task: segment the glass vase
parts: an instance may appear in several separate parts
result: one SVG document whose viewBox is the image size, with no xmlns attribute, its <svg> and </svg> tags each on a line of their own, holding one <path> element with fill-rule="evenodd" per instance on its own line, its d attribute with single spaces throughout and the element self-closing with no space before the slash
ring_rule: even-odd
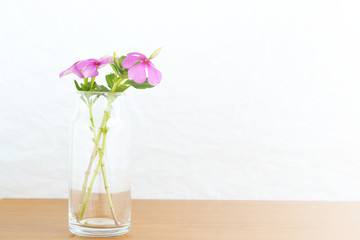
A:
<svg viewBox="0 0 360 240">
<path fill-rule="evenodd" d="M 108 237 L 121 235 L 127 233 L 130 229 L 131 207 L 131 196 L 129 176 L 129 159 L 127 155 L 127 126 L 125 118 L 125 93 L 77 92 L 77 106 L 71 126 L 71 169 L 69 189 L 69 228 L 71 232 L 77 235 L 89 237 Z"/>
</svg>

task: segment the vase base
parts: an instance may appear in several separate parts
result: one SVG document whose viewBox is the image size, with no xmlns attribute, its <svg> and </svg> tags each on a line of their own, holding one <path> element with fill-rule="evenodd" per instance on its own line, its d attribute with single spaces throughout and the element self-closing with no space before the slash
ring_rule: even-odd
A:
<svg viewBox="0 0 360 240">
<path fill-rule="evenodd" d="M 69 230 L 74 234 L 79 236 L 88 237 L 108 237 L 119 236 L 127 233 L 130 229 L 130 224 L 124 225 L 122 225 L 118 227 L 107 228 L 103 228 L 91 227 L 92 226 L 87 227 L 70 223 L 69 226 Z"/>
</svg>

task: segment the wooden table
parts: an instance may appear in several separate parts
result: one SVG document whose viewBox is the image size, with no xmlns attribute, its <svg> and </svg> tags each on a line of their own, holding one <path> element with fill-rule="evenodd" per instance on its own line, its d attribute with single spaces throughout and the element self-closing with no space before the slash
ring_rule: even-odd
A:
<svg viewBox="0 0 360 240">
<path fill-rule="evenodd" d="M 200 201 L 178 200 L 132 200 L 132 228 L 128 234 L 118 237 L 109 238 L 107 239 L 140 240 L 216 240 L 261 240 L 296 240 L 301 239 L 305 240 L 360 239 L 360 203 L 356 202 L 301 202 L 279 201 Z M 0 240 L 7 240 L 18 239 L 39 240 L 92 239 L 75 236 L 68 231 L 67 220 L 67 200 L 61 199 L 1 199 L 0 204 Z"/>
</svg>

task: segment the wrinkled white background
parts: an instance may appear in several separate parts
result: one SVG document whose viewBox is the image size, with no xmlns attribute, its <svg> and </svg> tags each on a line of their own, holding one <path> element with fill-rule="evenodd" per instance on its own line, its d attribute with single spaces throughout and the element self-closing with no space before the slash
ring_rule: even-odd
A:
<svg viewBox="0 0 360 240">
<path fill-rule="evenodd" d="M 150 55 L 159 46 L 165 47 L 154 63 L 163 73 L 163 82 L 154 89 L 144 91 L 128 90 L 134 133 L 132 159 L 132 197 L 137 198 L 190 199 L 360 200 L 360 28 L 359 1 L 326 1 L 314 0 L 292 1 L 280 0 L 238 1 L 149 1 L 145 0 L 133 1 L 0 1 L 0 79 L 1 83 L 0 104 L 0 197 L 33 197 L 40 198 L 67 197 L 67 189 L 69 142 L 69 123 L 74 110 L 75 96 L 72 75 L 60 80 L 57 75 L 77 60 L 102 56 L 116 51 L 120 54 L 137 51 Z M 103 75 L 111 70 L 103 68 Z"/>
</svg>

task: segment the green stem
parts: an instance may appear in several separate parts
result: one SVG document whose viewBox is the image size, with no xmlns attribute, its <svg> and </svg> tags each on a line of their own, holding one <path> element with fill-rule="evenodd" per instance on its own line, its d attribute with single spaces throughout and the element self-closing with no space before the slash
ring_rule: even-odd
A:
<svg viewBox="0 0 360 240">
<path fill-rule="evenodd" d="M 115 98 L 111 97 L 108 102 L 108 104 L 104 112 L 103 120 L 101 126 L 100 126 L 98 135 L 96 136 L 94 123 L 92 119 L 92 109 L 90 106 L 89 108 L 91 124 L 92 124 L 91 128 L 92 128 L 94 135 L 95 143 L 98 147 L 98 138 L 103 132 L 103 142 L 101 148 L 97 147 L 98 151 L 97 149 L 94 159 L 96 157 L 96 153 L 99 152 L 99 161 L 94 171 L 93 176 L 88 189 L 85 202 L 83 198 L 84 198 L 86 193 L 87 179 L 85 184 L 85 180 L 84 182 L 82 196 L 79 207 L 79 211 L 77 215 L 78 221 L 82 219 L 86 209 L 91 193 L 92 189 L 95 179 L 98 174 L 100 165 L 101 166 L 104 183 L 105 189 L 107 194 L 107 198 L 110 206 L 110 210 L 114 220 L 115 225 L 119 225 L 116 216 L 114 207 L 112 201 L 107 180 L 103 159 L 106 143 L 106 137 L 108 129 L 106 125 L 107 122 L 110 117 L 110 111 L 111 104 Z M 89 164 L 89 168 L 91 169 L 91 166 Z M 91 163 L 92 166 L 93 159 Z M 87 178 L 89 177 L 87 174 Z"/>
<path fill-rule="evenodd" d="M 90 184 L 88 188 L 88 192 L 86 198 L 86 199 L 83 205 L 82 204 L 81 213 L 80 210 L 78 215 L 77 213 L 77 215 L 79 219 L 78 221 L 80 221 L 83 217 L 85 210 L 87 206 L 88 202 L 92 189 L 92 187 L 94 183 L 96 177 L 99 171 L 99 168 L 101 164 L 101 162 L 99 161 L 94 171 L 93 176 L 91 180 Z"/>
<path fill-rule="evenodd" d="M 99 155 L 99 163 L 101 163 L 101 167 L 104 183 L 105 189 L 107 194 L 107 198 L 110 206 L 110 210 L 114 220 L 115 224 L 115 225 L 119 225 L 118 221 L 117 220 L 114 207 L 112 201 L 111 197 L 107 180 L 106 175 L 105 169 L 103 161 L 104 152 L 106 137 L 108 129 L 107 129 L 105 125 L 105 129 L 103 135 L 103 143 L 102 150 Z"/>
<path fill-rule="evenodd" d="M 84 201 L 85 199 L 86 189 L 90 173 L 94 160 L 96 157 L 99 147 L 99 143 L 103 129 L 108 119 L 108 113 L 110 110 L 111 105 L 114 99 L 110 98 L 108 101 L 106 108 L 104 112 L 103 118 L 97 134 L 94 140 L 94 145 L 90 159 L 88 167 L 85 173 L 85 176 L 82 188 L 82 192 L 79 204 L 79 210 L 77 214 L 76 214 L 78 222 L 79 221 L 81 220 L 80 213 L 81 212 L 83 208 L 85 203 Z"/>
<path fill-rule="evenodd" d="M 90 92 L 92 89 L 94 84 L 95 78 L 96 77 L 92 77 L 91 79 Z"/>
<path fill-rule="evenodd" d="M 89 112 L 91 125 L 90 127 L 93 134 L 93 139 L 95 140 L 97 136 L 96 135 L 94 120 L 93 119 L 92 106 L 89 106 Z"/>
<path fill-rule="evenodd" d="M 91 124 L 90 128 L 93 134 L 93 140 L 95 143 L 95 139 L 97 138 L 97 135 L 95 129 L 95 125 L 93 120 L 93 116 L 92 109 L 93 104 L 90 103 L 90 99 L 87 103 L 87 104 L 89 111 L 89 116 Z M 83 199 L 85 195 L 86 191 L 86 185 L 83 185 L 81 199 L 79 203 L 79 209 L 76 215 L 78 222 L 82 218 L 80 215 L 80 210 L 81 212 L 84 205 L 84 199 Z M 89 166 L 88 169 L 89 172 L 92 166 Z M 87 185 L 87 181 L 86 179 L 86 183 Z M 98 145 L 97 148 L 99 148 Z"/>
<path fill-rule="evenodd" d="M 104 150 L 105 148 L 107 131 L 103 129 L 102 131 L 103 133 L 103 140 L 102 147 L 103 148 L 99 149 L 99 160 L 97 165 L 95 169 L 89 186 L 88 189 L 86 198 L 80 214 L 80 219 L 82 219 L 89 200 L 94 182 L 97 175 L 98 175 L 99 169 L 102 164 L 102 159 L 104 155 Z M 115 223 L 117 223 L 117 222 L 114 218 Z M 105 128 L 106 130 L 106 126 L 105 124 Z"/>
</svg>

